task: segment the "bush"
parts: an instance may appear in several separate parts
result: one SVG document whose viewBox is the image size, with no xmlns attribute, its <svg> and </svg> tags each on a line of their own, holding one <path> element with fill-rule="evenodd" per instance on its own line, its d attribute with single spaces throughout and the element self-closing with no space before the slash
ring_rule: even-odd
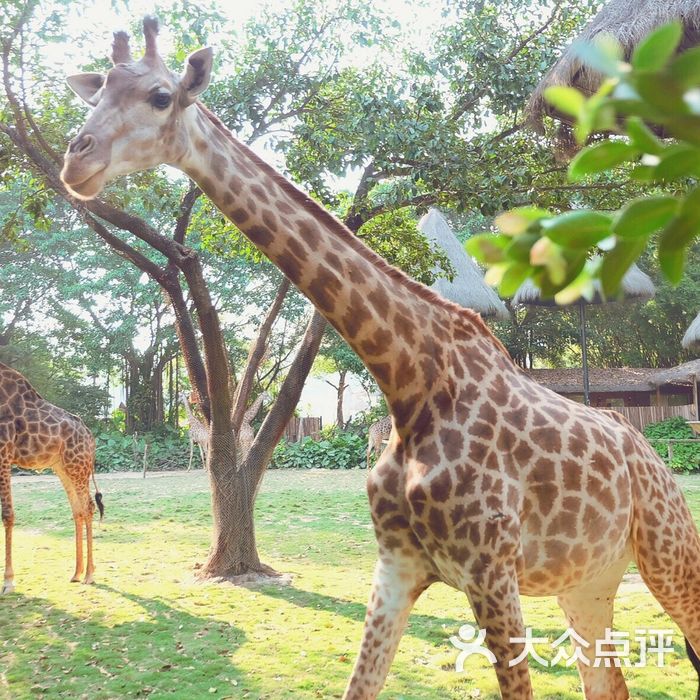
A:
<svg viewBox="0 0 700 700">
<path fill-rule="evenodd" d="M 700 470 L 700 440 L 695 444 L 673 444 L 673 456 L 670 461 L 668 457 L 668 439 L 693 439 L 694 433 L 683 417 L 674 417 L 661 422 L 648 424 L 643 430 L 644 434 L 667 465 L 675 471 L 682 473 L 688 473 Z"/>
<path fill-rule="evenodd" d="M 350 469 L 358 467 L 363 468 L 365 463 L 366 440 L 359 435 L 342 432 L 331 432 L 324 435 L 323 439 L 316 441 L 309 437 L 295 443 L 280 442 L 273 455 L 269 468 L 274 469 L 309 469 L 314 468 L 337 469 Z"/>
<path fill-rule="evenodd" d="M 144 446 L 148 443 L 147 470 L 152 471 L 186 469 L 189 461 L 189 441 L 172 427 L 163 427 L 140 436 L 125 435 L 115 430 L 104 430 L 95 432 L 97 472 L 126 471 L 139 471 L 143 469 Z M 196 455 L 195 467 L 200 465 L 199 454 Z"/>
</svg>

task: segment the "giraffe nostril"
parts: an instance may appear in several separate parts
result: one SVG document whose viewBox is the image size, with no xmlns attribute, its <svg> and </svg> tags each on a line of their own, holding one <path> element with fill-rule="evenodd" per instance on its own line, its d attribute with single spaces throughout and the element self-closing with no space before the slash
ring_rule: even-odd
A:
<svg viewBox="0 0 700 700">
<path fill-rule="evenodd" d="M 93 135 L 86 134 L 77 137 L 70 142 L 69 149 L 70 153 L 79 156 L 85 156 L 93 150 L 96 144 L 96 139 Z"/>
</svg>

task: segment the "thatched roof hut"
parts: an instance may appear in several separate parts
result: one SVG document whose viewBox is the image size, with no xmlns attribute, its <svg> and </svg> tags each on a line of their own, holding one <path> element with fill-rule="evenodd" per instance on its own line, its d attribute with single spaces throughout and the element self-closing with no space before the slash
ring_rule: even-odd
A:
<svg viewBox="0 0 700 700">
<path fill-rule="evenodd" d="M 432 285 L 433 289 L 446 298 L 460 305 L 477 311 L 484 317 L 509 318 L 509 313 L 504 304 L 493 289 L 484 282 L 482 273 L 476 264 L 467 254 L 446 220 L 437 209 L 431 208 L 420 220 L 418 226 L 422 233 L 430 240 L 436 243 L 445 251 L 455 270 L 453 282 L 441 277 Z"/>
<path fill-rule="evenodd" d="M 590 393 L 638 392 L 651 392 L 657 385 L 653 380 L 659 374 L 659 370 L 650 368 L 591 368 L 590 373 Z M 557 393 L 564 395 L 579 394 L 583 392 L 582 377 L 582 368 L 537 369 L 526 370 L 527 374 L 539 383 Z"/>
<path fill-rule="evenodd" d="M 693 360 L 674 367 L 658 371 L 652 379 L 654 385 L 674 384 L 687 385 L 698 381 L 700 377 L 700 360 Z"/>
<path fill-rule="evenodd" d="M 636 300 L 645 301 L 655 297 L 655 287 L 650 277 L 640 269 L 637 265 L 633 264 L 623 278 L 621 284 L 623 296 L 627 300 Z M 512 304 L 554 306 L 554 300 L 541 298 L 541 290 L 528 279 L 517 291 L 512 300 Z M 603 299 L 598 290 L 596 295 L 590 303 L 602 303 Z M 600 285 L 597 280 L 594 283 L 600 291 Z"/>
<path fill-rule="evenodd" d="M 630 57 L 633 50 L 643 37 L 656 28 L 675 19 L 680 19 L 686 30 L 680 46 L 680 51 L 700 43 L 700 3 L 696 0 L 611 0 L 585 27 L 574 43 L 593 41 L 597 35 L 611 34 L 621 44 L 626 58 Z M 548 87 L 557 85 L 572 86 L 589 95 L 596 91 L 601 81 L 600 73 L 581 63 L 572 44 L 565 50 L 560 58 L 541 80 L 531 97 L 528 108 L 531 123 L 537 128 L 542 126 L 542 116 L 555 114 L 553 108 L 544 100 L 544 90 Z M 557 118 L 567 122 L 571 119 L 556 112 Z"/>
<path fill-rule="evenodd" d="M 682 340 L 682 347 L 688 350 L 695 349 L 700 351 L 700 312 L 687 329 Z"/>
</svg>

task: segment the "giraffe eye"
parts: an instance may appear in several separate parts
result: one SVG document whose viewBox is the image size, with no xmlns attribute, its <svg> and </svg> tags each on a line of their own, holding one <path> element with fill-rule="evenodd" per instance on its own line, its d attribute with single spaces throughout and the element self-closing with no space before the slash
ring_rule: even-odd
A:
<svg viewBox="0 0 700 700">
<path fill-rule="evenodd" d="M 169 93 L 163 92 L 157 92 L 151 96 L 150 101 L 153 107 L 157 109 L 162 110 L 166 109 L 171 103 L 172 97 Z"/>
</svg>

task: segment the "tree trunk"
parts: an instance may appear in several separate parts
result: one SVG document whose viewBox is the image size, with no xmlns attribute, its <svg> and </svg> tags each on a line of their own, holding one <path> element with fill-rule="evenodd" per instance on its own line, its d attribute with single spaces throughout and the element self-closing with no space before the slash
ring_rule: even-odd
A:
<svg viewBox="0 0 700 700">
<path fill-rule="evenodd" d="M 234 579 L 243 575 L 258 574 L 271 576 L 278 575 L 273 569 L 261 563 L 257 552 L 253 514 L 256 494 L 263 472 L 255 475 L 248 469 L 239 469 L 237 464 L 236 443 L 233 433 L 211 435 L 207 462 L 211 489 L 213 524 L 211 548 L 207 559 L 197 575 L 201 579 L 219 578 Z"/>
<path fill-rule="evenodd" d="M 343 404 L 344 394 L 347 387 L 346 378 L 347 374 L 347 370 L 339 370 L 339 381 L 337 389 L 336 426 L 337 424 L 338 429 L 342 430 L 345 422 L 344 419 Z"/>
<path fill-rule="evenodd" d="M 253 512 L 257 491 L 273 452 L 297 404 L 307 377 L 319 348 L 326 324 L 325 319 L 315 311 L 308 325 L 300 348 L 284 381 L 277 399 L 264 421 L 247 456 L 238 468 L 234 432 L 211 435 L 207 462 L 212 496 L 213 529 L 212 544 L 208 558 L 198 573 L 199 579 L 218 578 L 232 578 L 250 574 L 277 576 L 277 572 L 260 562 L 256 546 Z"/>
</svg>

